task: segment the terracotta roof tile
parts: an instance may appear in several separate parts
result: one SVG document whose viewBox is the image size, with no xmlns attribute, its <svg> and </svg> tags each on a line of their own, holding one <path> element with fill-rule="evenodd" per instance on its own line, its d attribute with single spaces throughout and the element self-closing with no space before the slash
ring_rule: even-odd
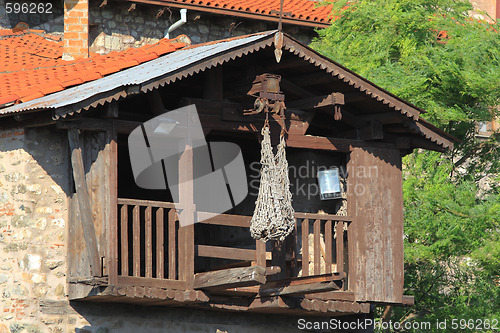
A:
<svg viewBox="0 0 500 333">
<path fill-rule="evenodd" d="M 280 7 L 280 0 L 196 0 L 160 0 L 167 4 L 174 4 L 179 5 L 184 4 L 194 6 L 218 9 L 223 9 L 248 13 L 259 14 L 269 16 L 279 16 L 275 11 L 279 11 Z M 329 23 L 331 19 L 329 16 L 332 9 L 332 5 L 321 6 L 317 6 L 321 1 L 307 0 L 284 0 L 283 11 L 292 13 L 291 15 L 284 18 L 289 18 L 325 24 Z"/>
<path fill-rule="evenodd" d="M 177 39 L 173 40 L 165 40 L 138 48 L 132 48 L 119 52 L 112 52 L 106 55 L 96 55 L 88 58 L 71 61 L 62 60 L 63 45 L 61 41 L 56 41 L 52 38 L 48 38 L 40 32 L 26 31 L 0 30 L 0 107 L 13 103 L 21 103 L 53 93 L 75 85 L 99 79 L 106 75 L 155 59 L 160 55 L 170 53 L 186 46 L 186 43 L 179 43 Z"/>
</svg>

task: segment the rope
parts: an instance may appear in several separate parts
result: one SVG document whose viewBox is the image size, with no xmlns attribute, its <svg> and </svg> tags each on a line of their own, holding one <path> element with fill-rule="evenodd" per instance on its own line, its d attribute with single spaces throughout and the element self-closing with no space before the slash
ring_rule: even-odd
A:
<svg viewBox="0 0 500 333">
<path fill-rule="evenodd" d="M 287 235 L 291 233 L 294 228 L 294 211 L 292 205 L 292 197 L 289 189 L 288 164 L 286 157 L 285 147 L 286 147 L 284 136 L 280 134 L 280 142 L 278 146 L 276 156 L 273 155 L 268 122 L 266 121 L 261 132 L 263 139 L 261 145 L 261 175 L 259 191 L 253 216 L 251 222 L 251 234 L 254 239 L 260 239 L 265 241 L 272 240 L 278 240 L 283 241 Z"/>
</svg>

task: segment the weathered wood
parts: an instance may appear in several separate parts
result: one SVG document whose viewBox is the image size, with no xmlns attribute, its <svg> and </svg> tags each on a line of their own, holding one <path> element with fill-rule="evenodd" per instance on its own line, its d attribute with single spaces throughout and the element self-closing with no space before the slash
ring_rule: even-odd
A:
<svg viewBox="0 0 500 333">
<path fill-rule="evenodd" d="M 317 293 L 304 296 L 307 298 L 314 299 L 333 300 L 337 300 L 353 302 L 355 301 L 355 297 L 354 292 L 350 291 L 344 291 L 338 290 L 340 291 L 333 291 L 321 293 Z"/>
<path fill-rule="evenodd" d="M 192 286 L 194 277 L 194 258 L 195 254 L 194 243 L 194 233 L 195 213 L 193 181 L 193 154 L 190 130 L 189 126 L 187 129 L 187 139 L 178 163 L 179 169 L 179 201 L 184 206 L 180 218 L 180 226 L 179 231 L 182 235 L 182 243 L 179 242 L 179 261 L 184 262 L 179 268 L 179 272 L 181 279 L 185 280 L 188 286 Z M 181 253 L 180 248 L 183 248 Z"/>
<path fill-rule="evenodd" d="M 264 241 L 260 240 L 256 240 L 256 244 L 255 259 L 257 266 L 266 267 L 266 244 Z"/>
<path fill-rule="evenodd" d="M 154 116 L 157 116 L 166 112 L 161 96 L 158 90 L 159 89 L 155 89 L 150 92 L 146 94 L 146 97 L 151 111 Z"/>
<path fill-rule="evenodd" d="M 156 220 L 155 218 L 156 224 L 156 278 L 164 278 L 165 275 L 164 270 L 165 251 L 164 248 L 164 208 L 158 208 L 156 212 Z"/>
<path fill-rule="evenodd" d="M 168 264 L 169 266 L 168 271 L 168 275 L 169 279 L 176 279 L 177 276 L 176 267 L 176 213 L 175 209 L 171 208 L 168 213 Z"/>
<path fill-rule="evenodd" d="M 316 136 L 306 135 L 289 135 L 286 141 L 287 147 L 300 148 L 304 148 L 324 150 L 345 152 L 349 152 L 351 148 L 349 144 L 344 142 L 339 142 L 330 138 Z"/>
<path fill-rule="evenodd" d="M 344 272 L 344 224 L 342 221 L 338 221 L 336 227 L 336 236 L 337 234 L 336 243 L 336 247 L 337 259 L 336 257 L 337 271 L 340 272 Z"/>
<path fill-rule="evenodd" d="M 229 226 L 244 227 L 249 228 L 250 226 L 251 216 L 232 215 L 211 213 L 205 212 L 197 212 L 198 223 L 206 224 L 221 225 Z"/>
<path fill-rule="evenodd" d="M 141 286 L 146 287 L 167 288 L 185 290 L 187 286 L 185 281 L 166 279 L 147 278 L 143 277 L 127 276 L 128 277 L 122 276 L 118 276 L 118 285 Z"/>
<path fill-rule="evenodd" d="M 281 273 L 272 277 L 271 280 L 274 280 L 281 279 L 285 278 L 286 270 L 286 257 L 285 242 L 284 242 L 273 240 L 271 243 L 272 252 L 271 263 L 273 265 L 278 266 L 282 268 Z"/>
<path fill-rule="evenodd" d="M 321 251 L 320 246 L 321 248 L 320 240 L 321 236 L 320 232 L 321 228 L 321 221 L 322 220 L 316 219 L 313 224 L 314 240 L 314 275 L 319 275 L 321 272 Z"/>
<path fill-rule="evenodd" d="M 332 273 L 332 240 L 333 236 L 332 231 L 332 222 L 331 220 L 327 220 L 325 224 L 325 273 Z M 337 271 L 339 271 L 338 268 Z"/>
<path fill-rule="evenodd" d="M 133 211 L 133 246 L 132 250 L 133 254 L 133 277 L 140 277 L 141 270 L 140 253 L 140 206 L 134 206 Z"/>
<path fill-rule="evenodd" d="M 237 268 L 201 273 L 196 273 L 193 285 L 194 289 L 202 289 L 214 287 L 221 288 L 231 288 L 241 286 L 247 286 L 266 283 L 265 268 L 260 266 L 249 266 L 247 267 Z"/>
<path fill-rule="evenodd" d="M 359 140 L 378 140 L 383 139 L 384 135 L 382 125 L 381 123 L 375 120 L 371 120 L 373 121 L 370 121 L 368 126 L 357 129 L 357 136 Z"/>
<path fill-rule="evenodd" d="M 357 301 L 368 301 L 394 303 L 402 303 L 403 289 L 403 230 L 402 201 L 402 181 L 401 158 L 399 150 L 378 148 L 354 148 L 348 166 L 349 170 L 357 170 L 364 167 L 365 173 L 351 172 L 348 180 L 350 188 L 363 188 L 364 195 L 352 195 L 352 206 L 351 212 L 356 215 L 352 223 L 349 227 L 348 240 L 353 249 L 349 248 L 349 258 L 353 261 L 349 263 L 349 288 L 355 291 Z"/>
<path fill-rule="evenodd" d="M 153 256 L 152 237 L 152 214 L 151 210 L 152 210 L 150 206 L 147 206 L 145 212 L 145 268 L 145 276 L 151 279 L 152 275 Z"/>
<path fill-rule="evenodd" d="M 174 208 L 179 204 L 173 204 L 175 203 L 156 201 L 146 200 L 134 199 L 118 198 L 117 203 L 120 204 L 124 204 L 132 206 L 145 206 L 158 207 L 170 209 L 170 208 Z"/>
<path fill-rule="evenodd" d="M 113 101 L 106 104 L 104 114 L 103 112 L 103 117 L 106 118 L 118 118 L 119 114 L 119 107 L 118 101 Z"/>
<path fill-rule="evenodd" d="M 222 258 L 226 259 L 241 260 L 254 260 L 256 257 L 256 250 L 225 247 L 218 246 L 200 245 L 196 245 L 196 254 L 201 257 Z"/>
<path fill-rule="evenodd" d="M 111 120 L 104 119 L 88 118 L 80 118 L 76 120 L 66 121 L 61 121 L 57 122 L 56 127 L 60 129 L 74 130 L 91 131 L 112 131 L 112 124 L 113 124 Z"/>
<path fill-rule="evenodd" d="M 336 102 L 341 102 L 341 104 L 344 104 L 343 97 L 342 100 L 338 101 L 339 97 L 338 93 L 332 93 L 332 94 L 320 96 L 317 96 L 309 98 L 287 102 L 287 107 L 302 110 L 311 110 L 320 108 L 325 107 L 333 107 Z M 337 101 L 336 100 L 337 97 Z"/>
<path fill-rule="evenodd" d="M 128 265 L 129 261 L 128 232 L 128 205 L 122 205 L 121 210 L 121 267 L 121 275 L 128 276 L 129 272 L 129 268 Z"/>
<path fill-rule="evenodd" d="M 302 239 L 302 276 L 308 276 L 309 274 L 309 220 L 306 218 L 304 218 L 301 225 Z"/>
<path fill-rule="evenodd" d="M 107 207 L 105 207 L 105 212 L 108 212 L 108 216 L 105 217 L 103 225 L 104 230 L 108 230 L 108 234 L 104 234 L 107 241 L 108 248 L 106 256 L 108 260 L 109 272 L 109 281 L 111 285 L 115 285 L 117 282 L 118 270 L 118 223 L 118 206 L 117 202 L 118 192 L 118 147 L 116 130 L 113 122 L 112 130 L 106 132 L 106 139 L 108 152 L 107 157 L 107 170 L 103 168 L 103 173 L 109 178 L 109 187 L 101 183 L 101 187 L 105 193 Z"/>
<path fill-rule="evenodd" d="M 305 284 L 285 286 L 272 288 L 267 287 L 263 287 L 260 291 L 260 296 L 275 296 L 288 295 L 307 294 L 323 292 L 329 291 L 336 290 L 340 289 L 341 282 L 337 281 L 327 281 L 323 282 L 318 282 Z"/>
<path fill-rule="evenodd" d="M 92 276 L 102 276 L 101 260 L 98 249 L 96 236 L 92 214 L 92 210 L 89 195 L 85 174 L 82 153 L 78 131 L 77 129 L 70 129 L 68 132 L 68 139 L 71 152 L 71 160 L 76 193 L 78 194 L 78 205 L 80 213 L 80 219 L 84 237 Z"/>
</svg>

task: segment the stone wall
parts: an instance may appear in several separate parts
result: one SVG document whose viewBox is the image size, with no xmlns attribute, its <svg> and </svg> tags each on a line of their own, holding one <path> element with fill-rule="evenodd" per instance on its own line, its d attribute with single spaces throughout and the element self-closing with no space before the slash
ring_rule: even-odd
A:
<svg viewBox="0 0 500 333">
<path fill-rule="evenodd" d="M 67 201 L 66 197 L 68 165 L 66 159 L 67 152 L 64 137 L 46 130 L 29 130 L 15 129 L 0 132 L 0 289 L 1 297 L 0 332 L 20 332 L 22 327 L 27 331 L 44 331 L 44 327 L 51 327 L 53 331 L 63 331 L 58 320 L 49 319 L 38 313 L 38 301 L 43 300 L 66 300 L 65 230 L 67 215 Z"/>
<path fill-rule="evenodd" d="M 131 5 L 108 1 L 107 5 L 100 7 L 102 1 L 89 1 L 89 40 L 90 52 L 102 54 L 126 49 L 130 47 L 138 47 L 156 42 L 164 37 L 170 25 L 180 19 L 179 9 L 140 4 L 136 4 L 135 9 L 129 11 Z M 187 35 L 195 44 L 264 31 L 277 29 L 277 23 L 247 19 L 231 16 L 218 15 L 188 10 L 187 17 L 187 23 L 171 33 L 170 39 L 182 34 Z M 63 30 L 63 8 L 59 5 L 54 7 L 53 14 L 44 16 L 20 14 L 6 14 L 4 7 L 5 0 L 0 0 L 0 28 L 11 28 L 20 22 L 27 22 L 32 29 L 44 30 L 48 33 L 62 36 Z M 307 45 L 316 34 L 312 28 L 303 28 L 285 24 L 283 30 Z M 163 7 L 164 11 L 159 15 Z"/>
</svg>

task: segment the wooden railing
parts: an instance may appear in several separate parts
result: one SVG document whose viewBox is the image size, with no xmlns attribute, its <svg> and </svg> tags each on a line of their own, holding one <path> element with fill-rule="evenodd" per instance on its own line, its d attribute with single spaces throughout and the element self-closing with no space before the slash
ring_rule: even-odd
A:
<svg viewBox="0 0 500 333">
<path fill-rule="evenodd" d="M 339 272 L 347 273 L 348 269 L 346 265 L 348 258 L 346 238 L 350 217 L 324 214 L 295 213 L 296 223 L 294 232 L 282 243 L 272 242 L 268 253 L 265 242 L 255 240 L 255 247 L 247 248 L 195 244 L 193 251 L 189 251 L 190 255 L 185 255 L 185 246 L 178 246 L 186 241 L 187 237 L 194 237 L 193 229 L 179 226 L 179 220 L 174 203 L 131 199 L 118 199 L 119 218 L 118 223 L 118 284 L 181 289 L 190 289 L 181 273 L 185 271 L 187 266 L 192 266 L 190 271 L 194 271 L 194 256 L 242 261 L 242 265 L 275 266 L 281 267 L 281 272 L 275 279 L 311 276 Z M 245 216 L 196 212 L 197 220 L 199 224 L 249 228 L 251 217 Z M 250 241 L 250 231 L 248 235 Z"/>
</svg>

